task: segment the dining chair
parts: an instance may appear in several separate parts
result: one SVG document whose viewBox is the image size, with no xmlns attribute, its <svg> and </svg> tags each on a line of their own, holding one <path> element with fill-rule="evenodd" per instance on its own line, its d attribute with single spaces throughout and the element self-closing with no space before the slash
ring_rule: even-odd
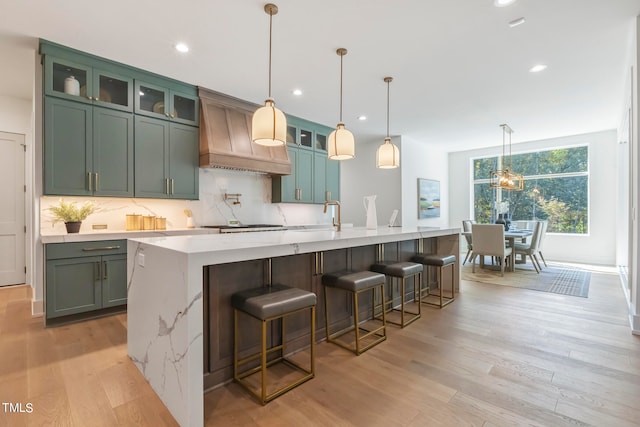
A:
<svg viewBox="0 0 640 427">
<path fill-rule="evenodd" d="M 472 260 L 473 253 L 472 236 L 468 234 L 464 236 L 466 240 L 467 244 L 467 251 L 466 255 L 462 264 L 463 265 L 468 261 Z M 472 225 L 476 222 L 473 220 L 463 220 L 462 223 L 464 232 L 472 232 Z"/>
<path fill-rule="evenodd" d="M 538 249 L 542 231 L 543 227 L 543 221 L 536 221 L 534 227 L 532 236 L 529 243 L 515 243 L 514 246 L 515 254 L 524 254 L 526 259 L 527 254 L 531 260 L 531 262 L 535 269 L 538 274 L 540 273 L 541 267 L 539 262 L 537 258 Z"/>
<path fill-rule="evenodd" d="M 545 266 L 546 267 L 548 267 L 546 261 L 543 256 L 542 251 L 543 244 L 545 240 L 548 225 L 548 221 L 540 221 L 544 224 L 543 225 L 539 238 L 539 241 L 537 251 Z"/>
<path fill-rule="evenodd" d="M 514 249 L 505 245 L 504 226 L 500 224 L 472 224 L 473 259 L 472 268 L 472 272 L 475 273 L 476 258 L 479 254 L 480 257 L 489 256 L 496 257 L 500 262 L 501 274 L 503 277 L 505 266 L 508 260 L 512 262 L 511 257 Z"/>
</svg>

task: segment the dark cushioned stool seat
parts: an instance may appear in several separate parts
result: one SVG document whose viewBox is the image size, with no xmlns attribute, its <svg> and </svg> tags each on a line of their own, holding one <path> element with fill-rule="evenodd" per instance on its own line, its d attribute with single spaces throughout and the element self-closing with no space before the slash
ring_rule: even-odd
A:
<svg viewBox="0 0 640 427">
<path fill-rule="evenodd" d="M 234 379 L 260 401 L 263 405 L 315 376 L 315 321 L 316 295 L 306 290 L 275 284 L 239 292 L 232 295 L 231 300 L 234 313 Z M 305 366 L 287 357 L 285 323 L 287 316 L 309 310 L 309 334 L 310 345 L 309 364 Z M 242 336 L 252 335 L 240 329 L 239 318 L 241 314 L 253 317 L 260 323 L 260 351 L 241 358 L 240 352 L 247 352 L 239 349 Z M 297 371 L 297 375 L 289 374 L 286 381 L 279 381 L 269 387 L 269 382 L 274 380 L 267 373 L 268 369 L 277 364 L 287 365 L 290 369 Z M 278 321 L 279 327 L 279 340 L 275 338 L 273 321 Z M 268 325 L 273 325 L 270 332 Z"/>
<path fill-rule="evenodd" d="M 327 341 L 334 343 L 353 352 L 358 355 L 378 344 L 386 339 L 386 318 L 384 308 L 382 312 L 382 319 L 377 319 L 375 315 L 376 306 L 375 301 L 376 290 L 380 289 L 381 307 L 385 306 L 384 288 L 386 281 L 386 276 L 377 272 L 367 271 L 340 271 L 331 273 L 324 273 L 322 277 L 322 283 L 324 287 L 325 313 L 325 321 Z M 330 309 L 331 299 L 328 292 L 330 288 L 342 290 L 351 293 L 351 302 L 353 309 L 353 326 L 334 333 L 330 333 Z M 365 329 L 360 323 L 359 316 L 358 295 L 365 292 L 370 293 L 372 297 L 371 320 L 381 320 L 380 325 L 373 329 Z M 350 332 L 354 332 L 354 345 L 349 345 L 337 339 Z"/>
<path fill-rule="evenodd" d="M 384 274 L 368 271 L 353 272 L 349 271 L 341 271 L 343 272 L 327 273 L 323 274 L 322 279 L 323 285 L 334 287 L 353 292 L 358 292 L 385 283 L 385 278 Z"/>
<path fill-rule="evenodd" d="M 386 263 L 379 263 L 373 264 L 370 268 L 372 271 L 396 277 L 404 277 L 411 276 L 423 271 L 422 263 L 410 262 L 388 262 Z"/>
<path fill-rule="evenodd" d="M 425 254 L 421 254 L 412 257 L 412 261 L 426 265 L 441 266 L 445 266 L 456 262 L 456 255 L 447 255 Z"/>
<path fill-rule="evenodd" d="M 281 316 L 284 314 L 299 310 L 316 304 L 316 295 L 311 292 L 276 284 L 269 287 L 263 287 L 240 292 L 236 293 L 232 295 L 232 306 L 237 309 L 245 312 L 259 319 L 264 319 Z"/>
<path fill-rule="evenodd" d="M 427 293 L 422 300 L 423 303 L 441 308 L 455 300 L 455 269 L 457 258 L 455 255 L 421 254 L 417 254 L 411 258 L 412 261 L 423 264 L 426 268 L 426 287 L 421 290 L 421 294 Z M 444 268 L 451 267 L 451 281 L 450 296 L 445 297 L 443 293 L 443 288 L 442 279 Z M 437 277 L 438 293 L 433 293 L 430 284 L 429 272 L 430 268 L 437 268 Z M 434 295 L 440 299 L 437 303 L 431 302 L 427 298 Z"/>
<path fill-rule="evenodd" d="M 398 262 L 390 261 L 383 261 L 373 264 L 370 268 L 371 270 L 385 274 L 386 277 L 400 279 L 400 309 L 394 308 L 394 289 L 393 284 L 387 288 L 389 292 L 389 297 L 386 302 L 390 305 L 390 309 L 384 308 L 388 312 L 400 312 L 400 321 L 393 320 L 393 318 L 388 318 L 386 322 L 399 326 L 403 328 L 421 317 L 421 304 L 420 306 L 423 265 L 419 263 L 402 261 Z M 406 278 L 413 277 L 414 290 L 412 300 L 417 303 L 417 312 L 405 309 L 406 300 Z"/>
</svg>

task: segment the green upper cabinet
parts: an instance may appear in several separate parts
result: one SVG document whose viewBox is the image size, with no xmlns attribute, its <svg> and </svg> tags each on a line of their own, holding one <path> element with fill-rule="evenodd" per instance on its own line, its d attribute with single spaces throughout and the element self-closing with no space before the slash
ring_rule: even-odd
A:
<svg viewBox="0 0 640 427">
<path fill-rule="evenodd" d="M 80 102 L 126 111 L 133 111 L 133 78 L 124 76 L 115 72 L 108 71 L 92 66 L 90 61 L 86 64 L 79 63 L 46 55 L 45 60 L 45 94 Z"/>
<path fill-rule="evenodd" d="M 185 124 L 198 125 L 199 119 L 199 101 L 197 95 L 190 95 L 171 88 L 136 80 L 135 85 L 135 113 Z"/>
<path fill-rule="evenodd" d="M 129 197 L 133 196 L 133 120 L 132 114 L 51 97 L 47 97 L 45 101 L 44 128 L 44 193 L 49 195 L 106 196 Z"/>
<path fill-rule="evenodd" d="M 327 143 L 331 128 L 292 116 L 287 116 L 287 146 L 292 164 L 292 174 L 288 176 L 273 176 L 272 181 L 272 202 L 311 203 L 321 204 L 328 200 L 339 200 L 340 168 L 339 162 L 327 159 Z"/>
<path fill-rule="evenodd" d="M 198 163 L 199 149 L 198 128 L 165 121 L 142 116 L 136 116 L 135 123 L 135 197 L 192 199 L 199 199 L 199 170 Z"/>
</svg>

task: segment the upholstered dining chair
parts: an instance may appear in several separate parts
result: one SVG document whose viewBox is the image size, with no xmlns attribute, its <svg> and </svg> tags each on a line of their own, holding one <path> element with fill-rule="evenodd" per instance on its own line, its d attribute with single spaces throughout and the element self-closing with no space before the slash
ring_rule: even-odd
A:
<svg viewBox="0 0 640 427">
<path fill-rule="evenodd" d="M 468 234 L 464 236 L 466 240 L 467 244 L 467 251 L 466 255 L 462 264 L 463 265 L 468 261 L 472 260 L 473 253 L 472 236 Z M 462 223 L 464 232 L 472 232 L 472 225 L 476 222 L 473 220 L 463 220 Z"/>
<path fill-rule="evenodd" d="M 472 268 L 472 272 L 475 273 L 476 258 L 479 254 L 482 260 L 485 255 L 495 257 L 500 261 L 501 275 L 504 276 L 504 270 L 508 260 L 512 261 L 511 256 L 514 249 L 505 245 L 504 226 L 500 224 L 472 224 L 473 259 Z"/>
<path fill-rule="evenodd" d="M 543 244 L 545 240 L 548 225 L 548 221 L 540 221 L 544 224 L 543 225 L 539 238 L 538 246 L 537 248 L 537 252 L 546 267 L 548 267 L 546 261 L 543 256 L 542 251 Z"/>
<path fill-rule="evenodd" d="M 529 257 L 533 266 L 538 274 L 540 273 L 541 267 L 539 262 L 537 258 L 538 249 L 540 241 L 542 231 L 544 224 L 542 221 L 536 221 L 530 241 L 531 242 L 525 243 L 515 243 L 514 248 L 515 254 L 522 254 Z"/>
</svg>

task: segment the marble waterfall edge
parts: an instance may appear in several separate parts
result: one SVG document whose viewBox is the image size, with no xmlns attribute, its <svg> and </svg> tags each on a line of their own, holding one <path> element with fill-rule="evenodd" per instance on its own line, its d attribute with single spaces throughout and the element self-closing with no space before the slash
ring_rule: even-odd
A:
<svg viewBox="0 0 640 427">
<path fill-rule="evenodd" d="M 127 329 L 128 355 L 179 423 L 183 426 L 201 426 L 203 422 L 203 385 L 202 374 L 203 370 L 202 301 L 202 286 L 190 288 L 185 273 L 189 269 L 187 256 L 179 253 L 168 253 L 142 243 L 128 241 L 128 306 Z M 160 283 L 171 283 L 173 286 L 161 286 Z M 145 261 L 139 262 L 141 254 Z"/>
</svg>

